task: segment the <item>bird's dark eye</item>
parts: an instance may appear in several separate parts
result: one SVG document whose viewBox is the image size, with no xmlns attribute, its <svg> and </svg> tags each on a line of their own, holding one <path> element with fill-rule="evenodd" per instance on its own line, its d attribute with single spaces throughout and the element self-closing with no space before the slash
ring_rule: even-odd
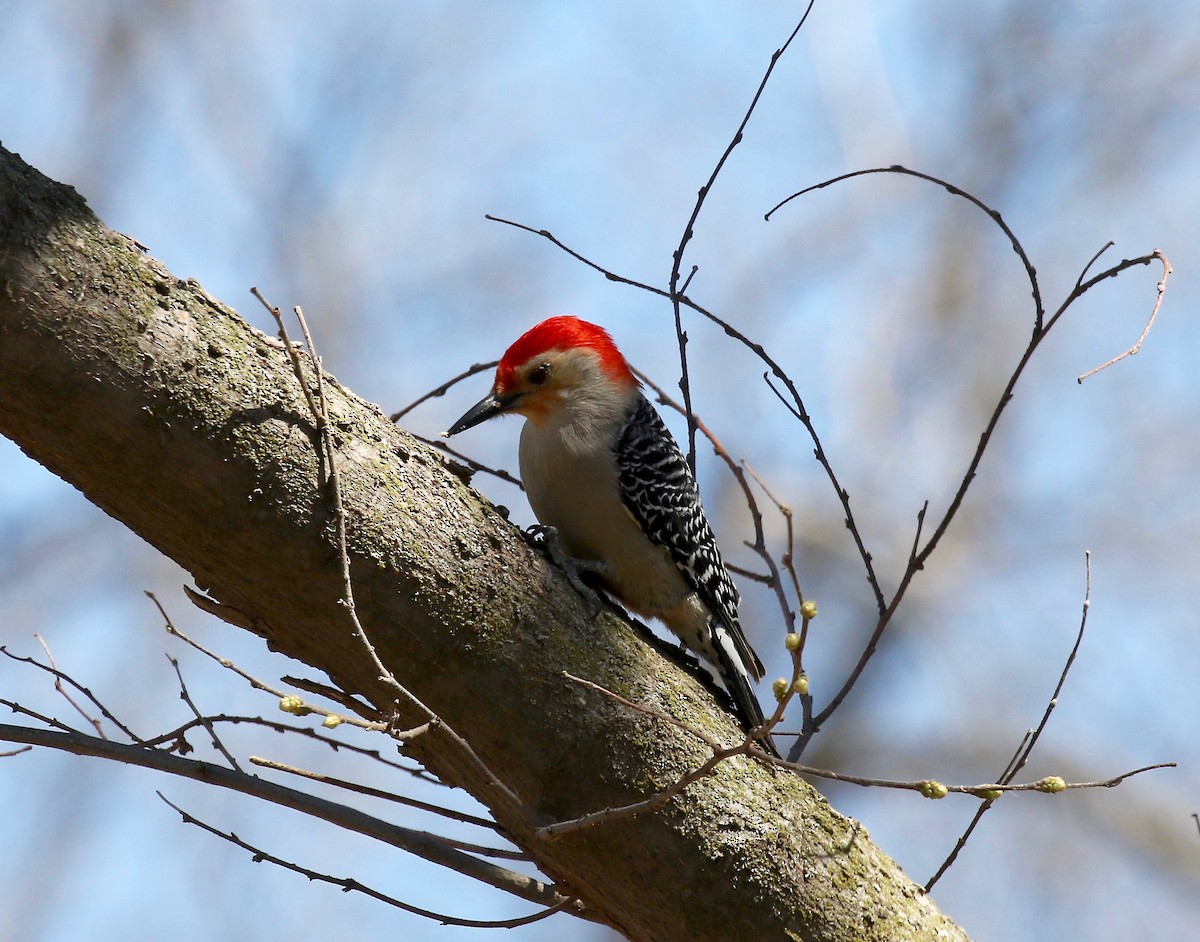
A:
<svg viewBox="0 0 1200 942">
<path fill-rule="evenodd" d="M 535 386 L 544 384 L 550 376 L 551 366 L 547 363 L 543 363 L 531 371 L 528 377 L 528 382 Z"/>
</svg>

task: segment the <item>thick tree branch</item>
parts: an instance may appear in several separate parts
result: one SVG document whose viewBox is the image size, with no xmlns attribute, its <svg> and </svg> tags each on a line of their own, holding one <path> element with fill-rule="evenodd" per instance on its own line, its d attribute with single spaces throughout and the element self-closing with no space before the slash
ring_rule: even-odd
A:
<svg viewBox="0 0 1200 942">
<path fill-rule="evenodd" d="M 703 686 L 653 651 L 610 611 L 591 621 L 588 603 L 443 459 L 329 378 L 325 388 L 337 450 L 357 613 L 387 669 L 468 743 L 508 791 L 499 793 L 436 725 L 404 747 L 445 780 L 476 795 L 563 892 L 634 939 L 729 939 L 884 940 L 965 938 L 887 857 L 798 777 L 742 758 L 731 759 L 658 812 L 542 842 L 537 827 L 643 799 L 701 764 L 709 751 L 676 729 L 602 698 L 589 697 L 563 676 L 571 673 L 735 743 L 737 730 Z M 201 589 L 240 612 L 271 647 L 326 672 L 338 687 L 365 698 L 400 724 L 426 721 L 398 703 L 355 637 L 343 608 L 341 569 L 316 428 L 284 350 L 191 282 L 178 280 L 131 241 L 100 225 L 79 196 L 0 149 L 0 432 L 192 573 Z"/>
</svg>

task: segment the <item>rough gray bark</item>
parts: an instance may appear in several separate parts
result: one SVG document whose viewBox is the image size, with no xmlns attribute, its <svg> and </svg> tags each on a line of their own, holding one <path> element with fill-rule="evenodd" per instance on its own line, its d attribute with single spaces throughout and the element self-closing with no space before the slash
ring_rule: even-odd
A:
<svg viewBox="0 0 1200 942">
<path fill-rule="evenodd" d="M 608 613 L 592 621 L 587 605 L 501 515 L 462 481 L 441 457 L 392 425 L 374 408 L 332 382 L 328 391 L 338 444 L 358 611 L 386 666 L 465 739 L 526 807 L 512 807 L 444 735 L 435 731 L 413 741 L 411 751 L 441 777 L 474 793 L 547 873 L 601 917 L 635 940 L 920 940 L 966 938 L 869 838 L 800 778 L 736 758 L 657 813 L 607 823 L 548 842 L 534 837 L 535 826 L 644 798 L 702 761 L 708 751 L 680 733 L 579 687 L 561 676 L 566 670 L 717 733 L 732 733 L 731 723 L 704 688 L 644 644 L 627 624 Z M 104 228 L 77 195 L 0 149 L 0 432 L 181 565 L 216 599 L 243 612 L 270 646 L 327 673 L 336 684 L 391 712 L 393 696 L 354 637 L 343 608 L 332 517 L 318 459 L 315 427 L 284 351 L 194 284 L 178 280 L 127 238 Z"/>
</svg>

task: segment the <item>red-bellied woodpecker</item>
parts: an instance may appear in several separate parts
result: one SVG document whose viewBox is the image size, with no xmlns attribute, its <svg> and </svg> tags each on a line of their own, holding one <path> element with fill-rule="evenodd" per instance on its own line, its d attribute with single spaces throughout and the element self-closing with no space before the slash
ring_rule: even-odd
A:
<svg viewBox="0 0 1200 942">
<path fill-rule="evenodd" d="M 696 482 L 678 447 L 606 330 L 573 317 L 561 316 L 542 321 L 514 342 L 498 365 L 492 392 L 453 424 L 446 434 L 451 436 L 499 414 L 515 412 L 527 418 L 520 439 L 519 464 L 529 503 L 557 548 L 582 570 L 596 572 L 605 588 L 632 612 L 662 620 L 691 650 L 713 666 L 730 694 L 747 729 L 763 725 L 763 713 L 751 686 L 765 671 L 741 630 L 738 617 L 739 594 L 728 573 L 701 504 Z"/>
</svg>

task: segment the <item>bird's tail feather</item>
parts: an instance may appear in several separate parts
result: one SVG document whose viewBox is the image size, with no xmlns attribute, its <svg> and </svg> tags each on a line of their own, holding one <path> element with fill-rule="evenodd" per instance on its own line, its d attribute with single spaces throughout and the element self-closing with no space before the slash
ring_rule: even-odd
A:
<svg viewBox="0 0 1200 942">
<path fill-rule="evenodd" d="M 719 671 L 721 679 L 733 702 L 736 715 L 747 732 L 764 725 L 766 719 L 733 639 L 725 627 L 714 621 L 710 627 L 713 631 L 715 643 L 713 647 L 719 661 Z M 758 740 L 766 752 L 779 757 L 779 753 L 768 734 Z"/>
</svg>

